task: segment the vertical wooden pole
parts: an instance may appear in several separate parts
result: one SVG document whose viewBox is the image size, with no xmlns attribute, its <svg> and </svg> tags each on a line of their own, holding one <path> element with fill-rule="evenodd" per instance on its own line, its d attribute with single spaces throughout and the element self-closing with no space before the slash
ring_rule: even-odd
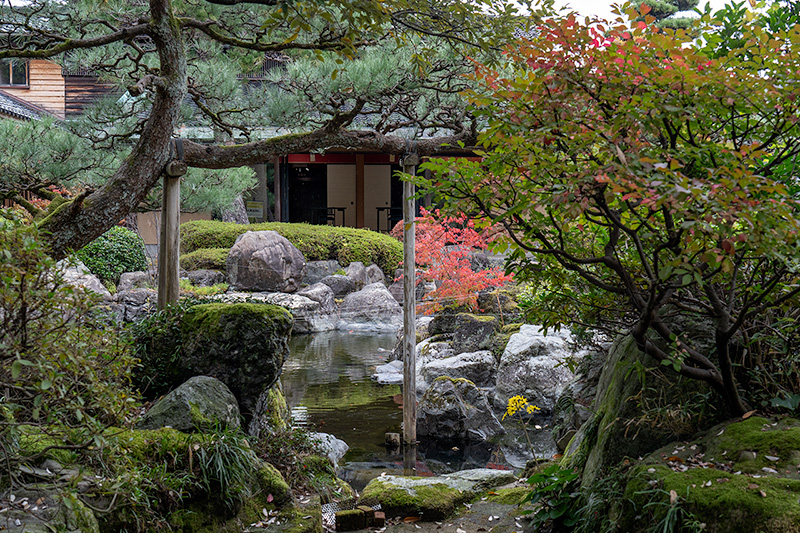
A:
<svg viewBox="0 0 800 533">
<path fill-rule="evenodd" d="M 159 309 L 163 309 L 167 304 L 177 302 L 179 298 L 179 234 L 180 212 L 180 177 L 170 177 L 165 173 L 163 177 L 163 190 L 162 209 L 158 263 L 158 296 L 157 305 Z"/>
<path fill-rule="evenodd" d="M 417 441 L 416 434 L 417 418 L 416 383 L 416 338 L 415 315 L 415 283 L 416 279 L 415 264 L 415 213 L 414 184 L 406 180 L 403 185 L 404 255 L 403 289 L 404 299 L 404 333 L 403 350 L 404 372 L 403 401 L 403 442 L 405 446 L 415 446 Z M 403 172 L 413 175 L 419 159 L 416 154 L 405 154 L 403 161 Z"/>
</svg>

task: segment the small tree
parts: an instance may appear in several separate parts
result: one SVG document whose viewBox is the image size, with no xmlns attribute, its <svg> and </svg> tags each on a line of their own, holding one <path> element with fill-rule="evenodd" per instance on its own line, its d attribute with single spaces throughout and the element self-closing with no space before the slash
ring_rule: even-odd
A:
<svg viewBox="0 0 800 533">
<path fill-rule="evenodd" d="M 428 164 L 436 178 L 421 187 L 436 187 L 451 213 L 475 212 L 504 227 L 513 242 L 511 267 L 522 279 L 540 279 L 547 294 L 533 312 L 547 327 L 584 323 L 614 333 L 630 333 L 641 350 L 685 376 L 705 381 L 718 393 L 729 415 L 740 415 L 749 408 L 739 384 L 748 371 L 773 358 L 796 356 L 790 335 L 800 283 L 798 275 L 798 203 L 789 190 L 797 181 L 794 165 L 800 152 L 799 110 L 800 28 L 768 34 L 758 26 L 745 26 L 747 55 L 732 53 L 718 59 L 698 48 L 684 31 L 665 32 L 652 28 L 652 19 L 609 27 L 588 27 L 572 17 L 544 24 L 538 37 L 507 50 L 508 66 L 504 73 L 477 64 L 475 74 L 484 89 L 472 95 L 477 111 L 489 125 L 480 139 L 486 150 L 483 162 L 441 161 Z"/>
<path fill-rule="evenodd" d="M 475 226 L 475 222 L 462 214 L 454 216 L 442 216 L 438 210 L 431 211 L 421 208 L 421 216 L 415 219 L 415 243 L 416 261 L 423 280 L 436 283 L 436 289 L 427 295 L 428 301 L 418 306 L 420 311 L 428 315 L 442 309 L 444 303 L 452 303 L 469 308 L 476 309 L 479 292 L 490 287 L 499 287 L 512 280 L 512 276 L 505 274 L 501 268 L 494 266 L 487 269 L 473 268 L 469 256 L 475 251 L 484 251 L 488 248 L 492 233 L 491 229 L 480 229 Z M 392 231 L 393 236 L 402 239 L 404 223 L 400 222 Z"/>
</svg>

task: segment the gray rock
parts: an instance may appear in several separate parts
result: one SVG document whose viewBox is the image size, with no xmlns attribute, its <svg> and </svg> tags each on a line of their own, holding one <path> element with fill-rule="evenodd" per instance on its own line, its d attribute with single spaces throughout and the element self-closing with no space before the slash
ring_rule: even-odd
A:
<svg viewBox="0 0 800 533">
<path fill-rule="evenodd" d="M 305 259 L 300 251 L 286 239 L 275 231 L 248 231 L 238 237 L 228 256 L 226 265 L 228 278 L 232 289 L 241 290 L 295 292 L 301 285 L 305 272 Z"/>
<path fill-rule="evenodd" d="M 328 314 L 333 314 L 336 310 L 333 291 L 328 285 L 321 283 L 316 283 L 297 292 L 297 296 L 303 296 L 319 303 L 320 305 L 320 312 Z"/>
<path fill-rule="evenodd" d="M 538 326 L 523 325 L 518 333 L 511 336 L 501 358 L 497 373 L 497 386 L 494 401 L 498 408 L 505 409 L 509 398 L 516 395 L 522 395 L 531 403 L 541 408 L 545 414 L 552 411 L 556 400 L 569 382 L 574 376 L 564 363 L 567 357 L 576 356 L 571 347 L 571 336 L 568 331 L 550 332 L 546 337 Z"/>
<path fill-rule="evenodd" d="M 433 382 L 437 377 L 445 376 L 455 379 L 461 378 L 469 380 L 481 387 L 493 386 L 496 369 L 496 361 L 490 350 L 467 353 L 463 353 L 447 358 L 427 361 L 420 369 L 421 374 L 427 382 Z"/>
<path fill-rule="evenodd" d="M 435 380 L 419 402 L 417 431 L 419 435 L 450 441 L 465 441 L 482 442 L 506 432 L 491 410 L 486 395 L 471 382 L 466 380 L 456 380 L 446 377 L 442 377 Z"/>
<path fill-rule="evenodd" d="M 320 282 L 330 287 L 333 292 L 335 297 L 343 296 L 353 292 L 356 290 L 355 282 L 347 276 L 339 274 L 333 274 L 322 279 Z"/>
<path fill-rule="evenodd" d="M 404 283 L 402 279 L 390 283 L 389 290 L 392 295 L 399 304 L 403 305 L 404 295 Z"/>
<path fill-rule="evenodd" d="M 67 284 L 84 289 L 89 292 L 97 294 L 104 302 L 111 302 L 114 298 L 102 283 L 82 262 L 77 260 L 73 261 L 61 260 L 56 264 L 56 268 L 62 273 L 63 281 Z"/>
<path fill-rule="evenodd" d="M 43 484 L 33 485 L 29 488 L 16 488 L 3 495 L 3 511 L 0 515 L 0 530 L 18 533 L 49 533 L 56 531 L 67 533 L 100 533 L 99 523 L 93 513 L 83 502 L 80 498 L 71 498 L 69 505 L 65 505 L 60 489 L 49 489 Z M 15 504 L 9 504 L 8 498 L 13 495 Z M 27 503 L 27 509 L 23 503 Z"/>
<path fill-rule="evenodd" d="M 373 263 L 366 268 L 366 284 L 379 283 L 386 284 L 386 279 L 383 272 L 380 267 Z"/>
<path fill-rule="evenodd" d="M 345 274 L 354 281 L 356 290 L 360 290 L 368 284 L 367 277 L 367 272 L 365 267 L 362 262 L 353 262 L 345 268 Z"/>
<path fill-rule="evenodd" d="M 342 459 L 349 449 L 349 445 L 343 440 L 339 439 L 332 435 L 327 433 L 320 433 L 311 433 L 310 436 L 313 440 L 319 440 L 318 448 L 322 453 L 324 455 L 329 458 L 335 467 L 338 467 L 338 463 Z"/>
<path fill-rule="evenodd" d="M 462 308 L 454 307 L 446 307 L 434 316 L 428 327 L 428 330 L 431 335 L 446 334 L 450 334 L 454 332 L 457 326 L 457 317 L 463 310 Z"/>
<path fill-rule="evenodd" d="M 499 326 L 499 322 L 494 316 L 481 316 L 465 313 L 460 313 L 456 315 L 455 324 L 455 329 L 453 333 L 453 348 L 457 353 L 466 352 L 471 352 L 485 349 L 491 346 L 495 334 Z"/>
<path fill-rule="evenodd" d="M 117 304 L 117 312 L 120 318 L 124 322 L 135 322 L 145 317 L 157 308 L 157 293 L 154 289 L 139 288 L 118 292 L 115 296 Z"/>
<path fill-rule="evenodd" d="M 335 260 L 326 260 L 324 261 L 309 261 L 306 265 L 306 273 L 304 279 L 304 281 L 310 285 L 320 282 L 323 278 L 334 274 L 342 269 L 341 265 Z"/>
<path fill-rule="evenodd" d="M 200 270 L 187 271 L 185 277 L 191 281 L 193 285 L 200 287 L 206 287 L 225 282 L 225 273 L 216 270 L 204 269 L 198 269 Z"/>
<path fill-rule="evenodd" d="M 381 384 L 402 384 L 404 380 L 403 369 L 404 364 L 403 361 L 395 360 L 383 365 L 376 367 L 375 372 L 372 376 L 373 380 Z"/>
<path fill-rule="evenodd" d="M 155 284 L 155 278 L 151 272 L 139 271 L 134 272 L 126 272 L 121 274 L 117 287 L 118 292 L 141 288 L 154 288 Z"/>
<path fill-rule="evenodd" d="M 346 296 L 340 307 L 340 321 L 336 329 L 345 330 L 376 331 L 393 331 L 402 326 L 402 309 L 383 284 L 379 283 L 373 283 L 356 292 Z"/>
<path fill-rule="evenodd" d="M 164 427 L 170 427 L 183 432 L 205 431 L 214 429 L 216 425 L 237 430 L 241 425 L 239 408 L 236 398 L 227 386 L 216 378 L 205 376 L 196 376 L 187 381 L 155 403 L 136 426 L 140 429 L 158 429 Z"/>
</svg>

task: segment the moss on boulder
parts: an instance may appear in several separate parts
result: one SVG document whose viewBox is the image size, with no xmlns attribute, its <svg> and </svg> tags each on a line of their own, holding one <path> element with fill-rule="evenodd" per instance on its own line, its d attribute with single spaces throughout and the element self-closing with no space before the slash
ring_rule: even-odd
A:
<svg viewBox="0 0 800 533">
<path fill-rule="evenodd" d="M 457 472 L 436 477 L 417 477 L 383 476 L 372 480 L 363 490 L 359 501 L 378 501 L 388 517 L 403 516 L 419 516 L 424 521 L 438 520 L 451 515 L 459 505 L 468 502 L 481 493 L 491 488 L 509 483 L 516 479 L 512 472 L 487 469 L 476 469 Z"/>
<path fill-rule="evenodd" d="M 237 304 L 216 303 L 198 305 L 189 309 L 182 318 L 181 333 L 184 340 L 179 366 L 184 379 L 198 375 L 211 375 L 225 383 L 237 399 L 243 415 L 248 422 L 254 414 L 259 396 L 276 382 L 288 352 L 288 340 L 292 325 L 291 315 L 283 308 L 271 305 L 241 303 Z"/>
<path fill-rule="evenodd" d="M 562 464 L 566 466 L 583 469 L 583 486 L 588 486 L 608 469 L 628 457 L 636 458 L 647 455 L 655 449 L 677 439 L 693 434 L 710 422 L 706 417 L 696 416 L 683 426 L 672 424 L 666 419 L 658 421 L 650 418 L 644 406 L 666 408 L 688 402 L 692 395 L 705 392 L 706 388 L 701 382 L 684 378 L 639 351 L 632 337 L 628 336 L 616 340 L 609 353 L 598 383 L 597 394 L 591 410 L 595 413 L 592 419 L 583 425 L 568 445 Z"/>
<path fill-rule="evenodd" d="M 627 531 L 645 531 L 651 525 L 665 520 L 668 512 L 678 504 L 684 520 L 693 519 L 706 524 L 704 530 L 713 533 L 749 533 L 754 530 L 769 533 L 800 532 L 800 469 L 797 462 L 800 457 L 800 421 L 793 419 L 773 420 L 753 416 L 747 420 L 718 425 L 693 441 L 669 444 L 649 455 L 629 472 L 620 526 Z"/>
</svg>

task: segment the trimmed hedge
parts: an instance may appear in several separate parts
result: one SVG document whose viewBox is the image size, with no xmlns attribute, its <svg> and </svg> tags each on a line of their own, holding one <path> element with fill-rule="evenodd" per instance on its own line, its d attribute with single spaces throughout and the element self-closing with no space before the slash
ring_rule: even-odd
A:
<svg viewBox="0 0 800 533">
<path fill-rule="evenodd" d="M 359 261 L 367 265 L 375 263 L 388 275 L 393 276 L 395 270 L 401 262 L 403 255 L 402 244 L 394 238 L 384 234 L 362 229 L 319 225 L 284 223 L 277 222 L 245 225 L 215 221 L 191 221 L 181 225 L 181 248 L 187 255 L 202 249 L 228 249 L 233 246 L 237 237 L 247 231 L 273 230 L 279 233 L 299 249 L 308 261 L 325 260 L 336 260 L 345 267 L 352 262 Z"/>
<path fill-rule="evenodd" d="M 226 262 L 229 248 L 202 248 L 180 256 L 180 267 L 185 270 L 199 270 L 203 269 L 214 270 L 225 272 L 226 268 Z"/>
<path fill-rule="evenodd" d="M 143 239 L 139 235 L 128 229 L 121 226 L 115 226 L 99 237 L 76 252 L 76 256 L 85 264 L 88 269 L 105 283 L 109 282 L 117 284 L 122 273 L 146 270 L 148 266 Z"/>
</svg>

